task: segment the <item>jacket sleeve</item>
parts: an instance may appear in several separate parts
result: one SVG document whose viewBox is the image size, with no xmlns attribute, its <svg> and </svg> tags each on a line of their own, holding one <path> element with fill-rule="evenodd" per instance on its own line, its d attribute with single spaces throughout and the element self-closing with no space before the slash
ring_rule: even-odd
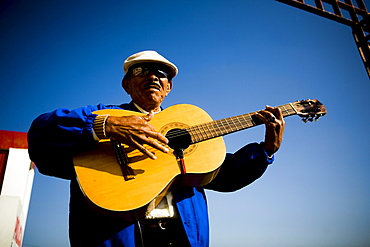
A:
<svg viewBox="0 0 370 247">
<path fill-rule="evenodd" d="M 43 114 L 36 118 L 32 123 L 28 133 L 28 147 L 30 158 L 36 165 L 41 174 L 67 179 L 71 179 L 75 176 L 72 158 L 75 155 L 94 148 L 97 142 L 93 139 L 92 130 L 94 120 L 97 115 L 92 113 L 93 111 L 107 108 L 101 104 L 96 106 L 89 106 L 78 108 L 74 110 L 70 110 L 62 108 L 51 112 Z"/>
<path fill-rule="evenodd" d="M 273 162 L 274 158 L 275 157 L 269 158 L 266 152 L 263 148 L 264 144 L 252 143 L 245 146 L 233 154 L 227 154 L 225 160 L 221 166 L 219 173 L 213 181 L 204 187 L 207 189 L 223 192 L 230 192 L 238 190 L 248 185 L 253 182 L 257 179 L 261 177 L 267 168 L 267 166 Z"/>
</svg>

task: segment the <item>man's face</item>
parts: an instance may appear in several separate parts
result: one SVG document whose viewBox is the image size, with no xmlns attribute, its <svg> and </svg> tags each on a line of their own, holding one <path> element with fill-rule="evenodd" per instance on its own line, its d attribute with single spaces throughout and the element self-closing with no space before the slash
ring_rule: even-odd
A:
<svg viewBox="0 0 370 247">
<path fill-rule="evenodd" d="M 131 97 L 135 103 L 147 110 L 154 106 L 160 106 L 164 99 L 172 89 L 172 81 L 167 78 L 167 73 L 159 68 L 155 66 L 150 65 L 148 66 L 141 66 L 130 69 L 130 74 L 128 78 L 124 80 L 123 85 L 126 91 Z"/>
</svg>

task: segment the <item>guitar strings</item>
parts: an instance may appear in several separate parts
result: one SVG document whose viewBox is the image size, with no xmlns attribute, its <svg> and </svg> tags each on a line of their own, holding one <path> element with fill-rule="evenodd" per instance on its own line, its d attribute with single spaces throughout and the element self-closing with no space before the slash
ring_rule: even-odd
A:
<svg viewBox="0 0 370 247">
<path fill-rule="evenodd" d="M 217 120 L 212 122 L 204 123 L 187 128 L 184 129 L 191 133 L 192 137 L 198 136 L 193 141 L 197 142 L 216 137 L 222 135 L 227 134 L 246 128 L 252 127 L 256 125 L 252 118 L 255 112 L 251 113 L 245 114 L 233 117 Z M 180 130 L 175 130 L 168 134 L 167 137 L 170 138 L 180 137 L 188 134 L 179 129 Z M 296 113 L 292 109 L 290 110 L 285 107 L 291 104 L 286 104 L 278 107 L 281 109 L 284 116 L 288 116 L 291 112 Z M 236 124 L 234 120 L 238 121 Z"/>
<path fill-rule="evenodd" d="M 204 140 L 212 138 L 246 128 L 256 125 L 252 119 L 251 114 L 246 114 L 238 116 L 219 120 L 211 122 L 195 125 L 189 128 L 185 128 L 192 136 L 196 135 L 198 136 L 197 140 Z M 166 136 L 169 138 L 173 138 L 182 136 L 187 135 L 183 130 L 179 129 L 173 131 Z"/>
<path fill-rule="evenodd" d="M 192 138 L 192 144 L 209 139 L 222 135 L 231 133 L 241 129 L 246 128 L 252 127 L 256 125 L 252 118 L 254 112 L 250 113 L 232 117 L 218 120 L 211 122 L 204 123 L 185 128 L 189 133 L 184 133 L 183 129 L 174 130 L 165 137 L 169 138 L 173 138 L 180 137 L 185 135 L 190 134 Z M 281 108 L 284 117 L 291 115 L 296 113 L 292 109 L 288 109 L 285 107 L 290 105 L 286 104 L 278 107 Z M 130 154 L 135 156 L 143 154 L 138 150 L 136 149 L 132 151 L 131 150 Z M 157 149 L 146 144 L 148 151 L 153 152 L 157 150 Z"/>
</svg>

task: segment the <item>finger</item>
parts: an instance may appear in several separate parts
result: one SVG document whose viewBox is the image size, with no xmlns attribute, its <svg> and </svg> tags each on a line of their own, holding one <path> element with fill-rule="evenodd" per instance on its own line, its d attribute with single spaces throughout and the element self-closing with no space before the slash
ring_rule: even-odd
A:
<svg viewBox="0 0 370 247">
<path fill-rule="evenodd" d="M 137 141 L 133 140 L 132 141 L 133 143 L 136 148 L 145 155 L 146 155 L 150 158 L 153 159 L 157 159 L 157 158 L 154 153 L 150 152 L 149 150 L 139 143 Z"/>
<path fill-rule="evenodd" d="M 165 136 L 158 132 L 154 131 L 146 131 L 146 134 L 147 136 L 157 140 L 161 142 L 161 143 L 168 144 L 168 140 Z"/>
<path fill-rule="evenodd" d="M 169 151 L 170 150 L 166 147 L 162 145 L 153 139 L 147 139 L 146 144 L 156 149 L 165 153 L 168 153 Z"/>
<path fill-rule="evenodd" d="M 147 133 L 146 131 L 147 138 L 145 138 L 144 142 L 149 145 L 161 151 L 166 153 L 169 152 L 169 149 L 163 145 L 161 144 L 166 144 L 168 143 L 168 139 L 164 136 L 158 132 L 152 131 L 148 131 Z"/>
<path fill-rule="evenodd" d="M 266 117 L 262 114 L 260 112 L 256 112 L 255 115 L 259 119 L 264 123 L 266 124 L 268 121 Z"/>
<path fill-rule="evenodd" d="M 261 111 L 256 112 L 256 116 L 264 122 L 265 124 L 272 123 L 276 122 L 276 118 L 274 114 L 269 111 L 265 110 L 261 110 Z"/>
<path fill-rule="evenodd" d="M 272 107 L 268 105 L 266 105 L 266 110 L 269 111 L 274 114 L 276 118 L 281 120 L 283 119 L 283 115 L 281 109 L 277 107 Z"/>
<path fill-rule="evenodd" d="M 163 145 L 161 144 L 166 144 L 168 143 L 168 139 L 166 137 L 159 133 L 154 131 L 145 131 L 145 133 L 140 135 L 132 136 L 131 137 L 131 141 L 135 143 L 136 146 L 140 146 L 141 150 L 145 152 L 144 148 L 144 144 L 148 145 L 156 149 L 165 153 L 169 152 L 169 149 Z"/>
</svg>

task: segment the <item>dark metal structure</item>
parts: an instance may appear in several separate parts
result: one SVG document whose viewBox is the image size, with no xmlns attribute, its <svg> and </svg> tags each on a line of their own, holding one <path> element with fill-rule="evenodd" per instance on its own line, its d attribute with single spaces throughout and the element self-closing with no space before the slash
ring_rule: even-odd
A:
<svg viewBox="0 0 370 247">
<path fill-rule="evenodd" d="M 277 0 L 277 1 L 302 9 L 318 15 L 338 22 L 350 26 L 352 29 L 352 33 L 369 78 L 370 76 L 370 41 L 369 43 L 370 35 L 370 14 L 367 10 L 363 0 L 345 0 L 341 1 L 335 0 L 313 0 L 309 1 L 305 0 Z M 307 2 L 311 2 L 313 4 L 307 4 Z"/>
</svg>

